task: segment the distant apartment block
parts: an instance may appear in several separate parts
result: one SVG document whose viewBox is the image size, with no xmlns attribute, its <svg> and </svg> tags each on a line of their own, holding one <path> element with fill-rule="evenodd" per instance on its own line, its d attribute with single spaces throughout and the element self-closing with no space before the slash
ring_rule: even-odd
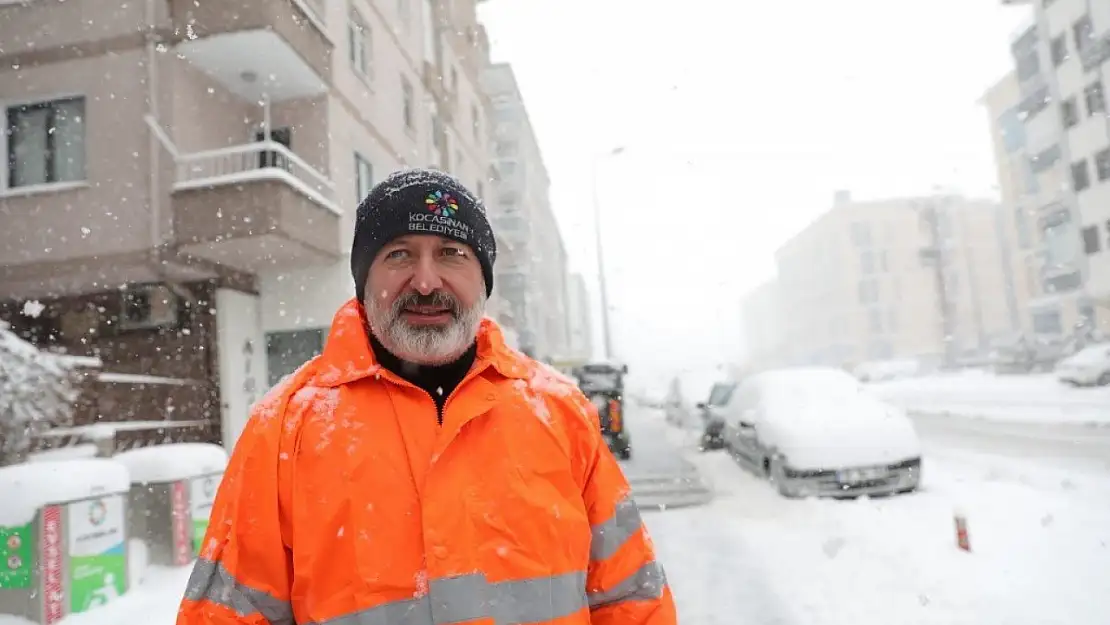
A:
<svg viewBox="0 0 1110 625">
<path fill-rule="evenodd" d="M 776 253 L 777 277 L 774 296 L 757 289 L 753 306 L 759 311 L 745 321 L 748 337 L 763 331 L 776 337 L 760 339 L 756 349 L 779 352 L 775 360 L 788 364 L 854 365 L 865 361 L 898 358 L 916 358 L 930 362 L 969 358 L 986 353 L 994 342 L 1009 338 L 1020 329 L 1016 302 L 1008 296 L 1010 271 L 1002 256 L 1006 241 L 999 223 L 999 207 L 993 202 L 950 196 L 899 198 L 855 202 L 845 193 L 839 193 L 834 206 L 786 243 Z M 768 321 L 779 310 L 778 323 Z"/>
<path fill-rule="evenodd" d="M 498 286 L 514 321 L 523 351 L 542 360 L 556 360 L 566 356 L 571 344 L 570 311 L 568 304 L 568 260 L 561 233 L 551 205 L 549 176 L 515 76 L 510 65 L 499 63 L 488 66 L 484 71 L 482 84 L 492 103 L 492 122 L 494 126 L 494 155 L 496 210 L 493 223 L 507 244 L 496 269 Z"/>
</svg>

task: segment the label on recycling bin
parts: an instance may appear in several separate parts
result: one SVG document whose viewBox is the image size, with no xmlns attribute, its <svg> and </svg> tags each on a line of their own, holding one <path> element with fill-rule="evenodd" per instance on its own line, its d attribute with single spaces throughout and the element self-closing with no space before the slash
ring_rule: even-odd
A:
<svg viewBox="0 0 1110 625">
<path fill-rule="evenodd" d="M 33 551 L 32 538 L 32 523 L 23 526 L 5 527 L 0 527 L 0 589 L 13 589 L 30 588 L 32 573 L 32 555 Z"/>
<path fill-rule="evenodd" d="M 120 495 L 110 495 L 105 497 L 68 504 L 71 612 L 79 613 L 104 604 L 123 594 L 126 589 L 126 562 L 124 536 L 124 498 Z"/>
<path fill-rule="evenodd" d="M 63 522 L 61 506 L 53 505 L 43 509 L 41 513 L 41 529 L 39 559 L 42 572 L 43 625 L 53 625 L 61 621 L 64 616 L 64 607 L 65 591 L 63 583 Z"/>
<path fill-rule="evenodd" d="M 193 478 L 190 482 L 190 504 L 193 532 L 194 552 L 200 555 L 204 537 L 206 533 L 216 493 L 220 479 L 220 475 L 209 475 L 204 477 Z"/>
</svg>

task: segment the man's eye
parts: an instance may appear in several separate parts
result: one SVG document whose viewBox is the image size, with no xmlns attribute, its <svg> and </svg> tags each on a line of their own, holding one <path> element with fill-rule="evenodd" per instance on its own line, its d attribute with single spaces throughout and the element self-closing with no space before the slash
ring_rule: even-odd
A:
<svg viewBox="0 0 1110 625">
<path fill-rule="evenodd" d="M 466 252 L 464 249 L 456 247 L 446 247 L 443 251 L 444 254 L 450 256 L 466 256 Z"/>
<path fill-rule="evenodd" d="M 396 249 L 391 251 L 387 254 L 386 258 L 395 259 L 399 259 L 404 258 L 407 254 L 407 250 L 400 249 Z"/>
</svg>

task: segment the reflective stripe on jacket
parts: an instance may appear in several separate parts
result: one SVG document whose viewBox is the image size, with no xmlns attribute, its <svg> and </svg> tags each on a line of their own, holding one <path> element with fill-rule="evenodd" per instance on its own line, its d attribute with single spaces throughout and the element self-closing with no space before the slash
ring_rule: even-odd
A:
<svg viewBox="0 0 1110 625">
<path fill-rule="evenodd" d="M 601 436 L 597 412 L 569 379 L 505 346 L 499 326 L 488 318 L 481 323 L 476 364 L 446 402 L 442 427 L 437 424 L 435 403 L 427 393 L 377 365 L 369 347 L 360 306 L 352 299 L 336 315 L 323 353 L 273 388 L 253 409 L 218 492 L 206 536 L 180 608 L 177 625 L 520 625 L 675 625 L 676 615 L 671 593 L 625 478 Z"/>
</svg>

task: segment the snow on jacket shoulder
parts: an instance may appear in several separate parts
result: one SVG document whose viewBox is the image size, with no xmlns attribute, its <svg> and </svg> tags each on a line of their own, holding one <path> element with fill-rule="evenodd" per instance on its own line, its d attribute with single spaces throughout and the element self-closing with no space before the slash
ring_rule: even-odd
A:
<svg viewBox="0 0 1110 625">
<path fill-rule="evenodd" d="M 602 439 L 596 410 L 567 378 L 507 347 L 496 324 L 488 319 L 481 324 L 476 364 L 447 401 L 441 427 L 430 395 L 377 365 L 366 339 L 360 308 L 353 299 L 337 313 L 323 354 L 275 387 L 253 410 L 216 497 L 209 528 L 179 611 L 178 625 L 446 625 L 454 623 L 481 625 L 675 625 L 674 600 L 622 472 Z"/>
</svg>

